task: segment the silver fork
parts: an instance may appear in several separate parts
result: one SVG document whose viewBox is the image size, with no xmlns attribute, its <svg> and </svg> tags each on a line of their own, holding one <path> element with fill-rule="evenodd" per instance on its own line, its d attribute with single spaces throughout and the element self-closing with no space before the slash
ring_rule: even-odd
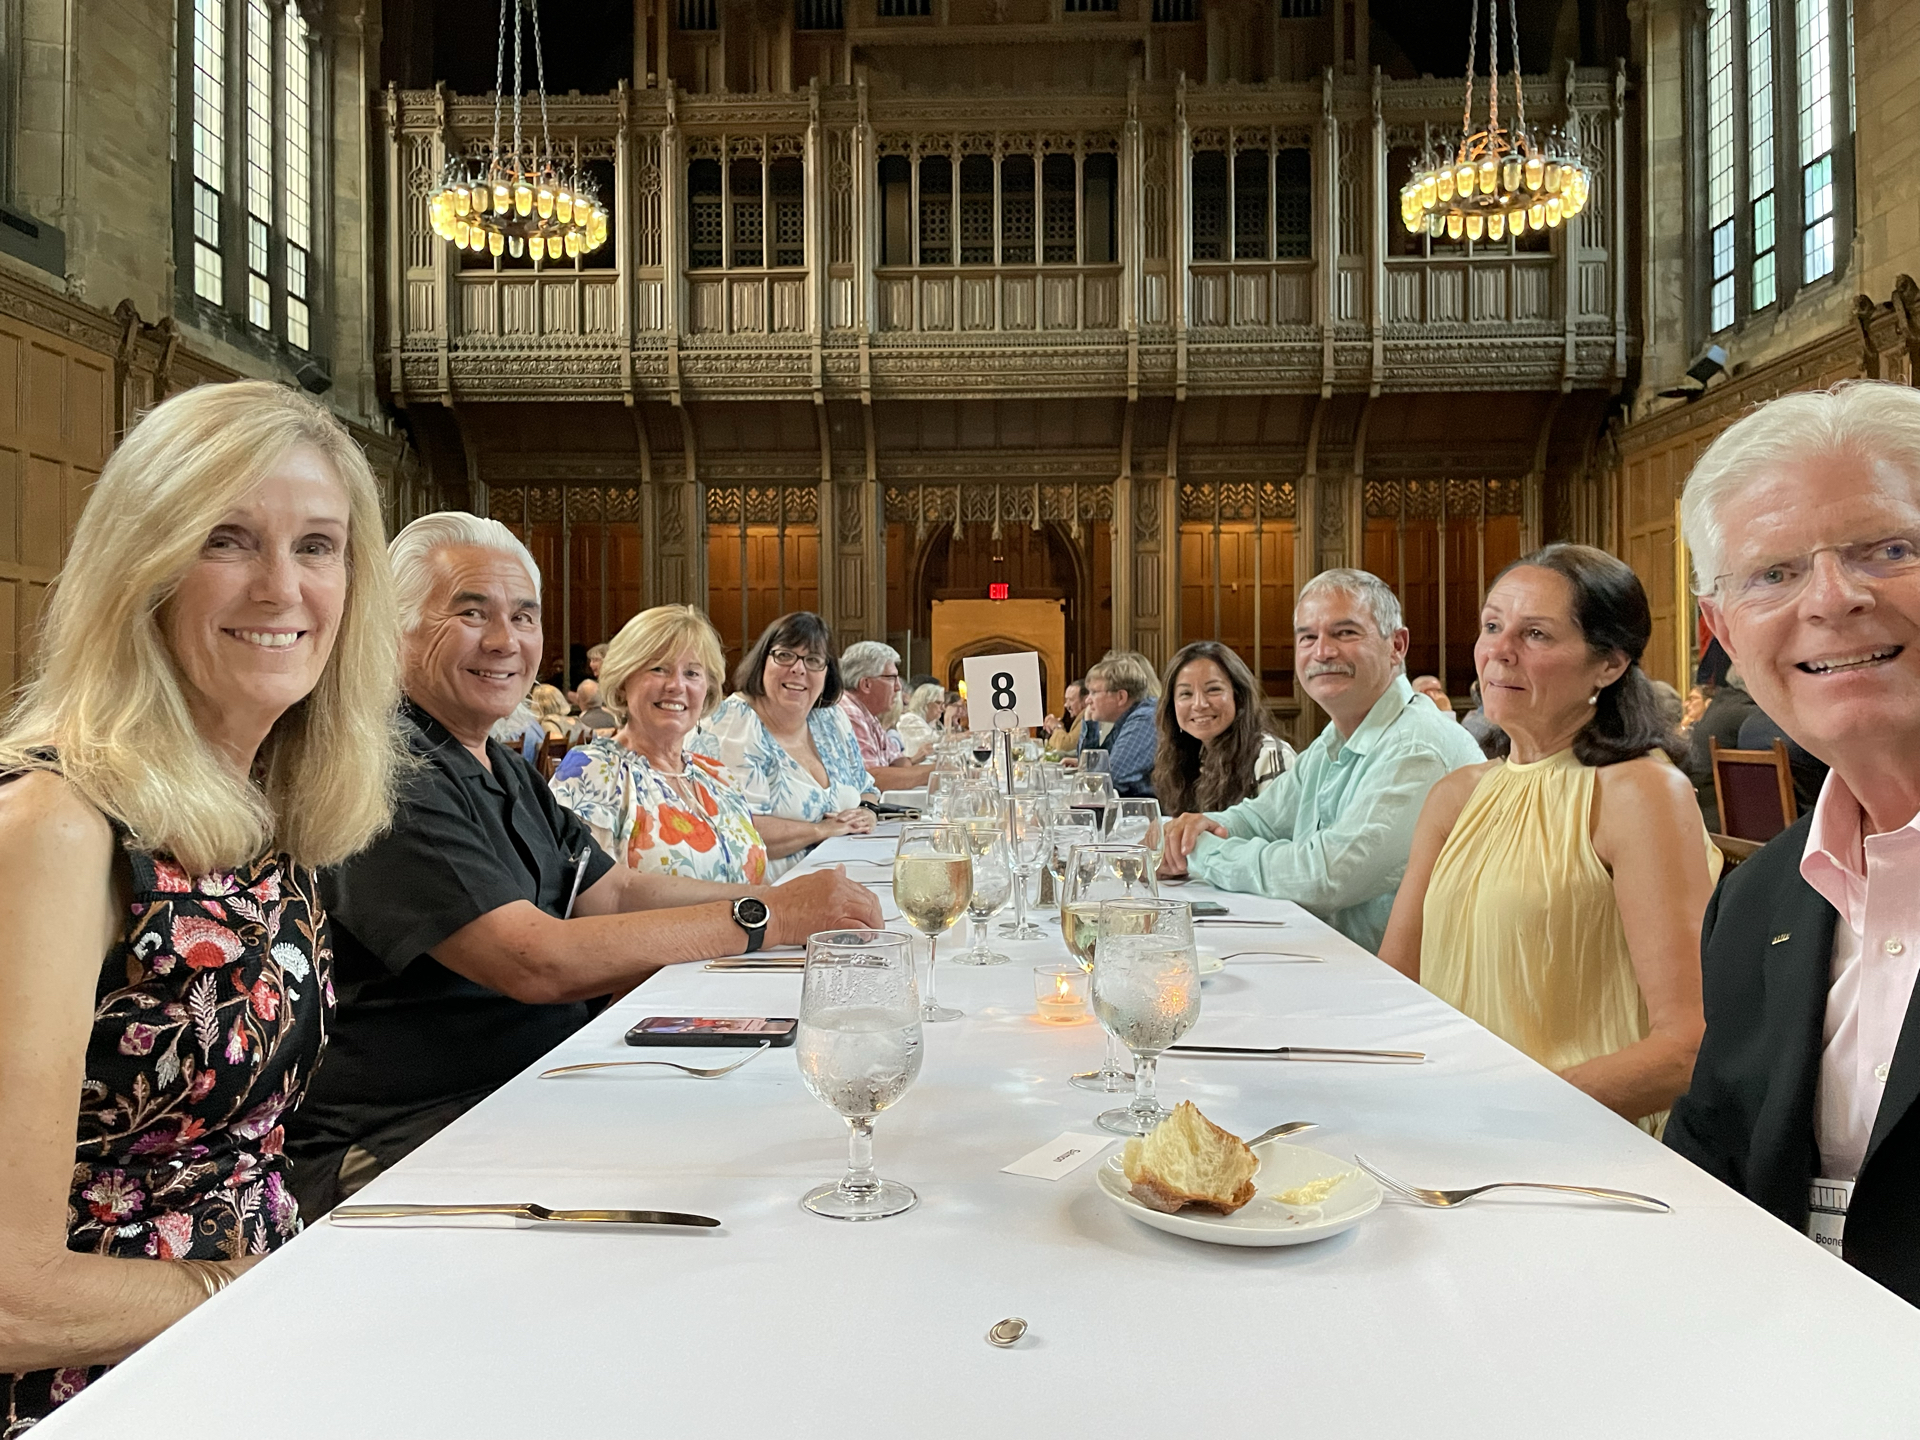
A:
<svg viewBox="0 0 1920 1440">
<path fill-rule="evenodd" d="M 583 1063 L 560 1067 L 542 1072 L 538 1078 L 551 1078 L 573 1073 L 611 1068 L 625 1068 L 647 1066 L 659 1066 L 675 1069 L 699 1078 L 715 1078 L 729 1073 L 744 1065 L 768 1048 L 770 1042 L 763 1042 L 736 1061 L 718 1068 L 701 1068 L 663 1060 L 631 1060 Z"/>
<path fill-rule="evenodd" d="M 1539 1182 L 1498 1182 L 1470 1188 L 1446 1190 L 1412 1187 L 1389 1177 L 1356 1154 L 1354 1158 L 1357 1165 L 1378 1181 L 1397 1193 L 1424 1205 L 1440 1208 L 1454 1207 L 1488 1191 L 1506 1188 L 1525 1188 L 1577 1194 L 1665 1213 L 1671 1208 L 1667 1203 L 1646 1195 L 1611 1189 Z"/>
</svg>

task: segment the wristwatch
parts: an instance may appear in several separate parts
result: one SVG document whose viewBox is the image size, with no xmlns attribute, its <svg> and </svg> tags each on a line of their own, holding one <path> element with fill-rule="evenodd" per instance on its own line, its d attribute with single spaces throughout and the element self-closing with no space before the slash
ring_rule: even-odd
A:
<svg viewBox="0 0 1920 1440">
<path fill-rule="evenodd" d="M 738 899 L 732 904 L 732 919 L 745 931 L 747 938 L 743 953 L 752 953 L 763 945 L 771 911 L 765 902 L 757 898 L 749 896 Z"/>
</svg>

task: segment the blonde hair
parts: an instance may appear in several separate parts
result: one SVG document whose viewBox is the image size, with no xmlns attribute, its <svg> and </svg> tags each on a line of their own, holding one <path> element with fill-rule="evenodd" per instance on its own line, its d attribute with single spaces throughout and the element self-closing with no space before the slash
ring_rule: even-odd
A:
<svg viewBox="0 0 1920 1440">
<path fill-rule="evenodd" d="M 708 684 L 700 719 L 709 716 L 719 704 L 724 683 L 724 654 L 718 633 L 700 609 L 685 605 L 662 605 L 644 611 L 629 619 L 607 646 L 600 677 L 601 704 L 623 724 L 628 719 L 624 691 L 631 676 L 663 659 L 690 649 L 707 674 Z"/>
<path fill-rule="evenodd" d="M 304 867 L 333 864 L 362 848 L 389 823 L 397 777 L 408 762 L 396 719 L 399 691 L 398 634 L 378 491 L 363 453 L 337 420 L 306 398 L 272 381 L 197 386 L 160 404 L 132 429 L 104 467 L 81 516 L 45 615 L 34 674 L 0 737 L 0 769 L 57 769 L 91 804 L 126 826 L 141 847 L 168 854 L 194 876 L 227 869 L 273 851 Z M 280 716 L 258 750 L 253 783 L 234 773 L 197 729 L 161 626 L 160 611 L 198 560 L 210 532 L 299 445 L 322 455 L 349 498 L 348 590 L 333 648 L 314 690 Z"/>
<path fill-rule="evenodd" d="M 540 719 L 557 719 L 569 715 L 570 709 L 562 691 L 550 684 L 540 683 L 532 687 L 528 702 L 534 716 Z"/>
<path fill-rule="evenodd" d="M 1719 513 L 1726 502 L 1748 484 L 1790 463 L 1826 456 L 1852 456 L 1874 464 L 1875 476 L 1884 485 L 1883 467 L 1902 470 L 1909 486 L 1920 485 L 1920 390 L 1892 382 L 1859 380 L 1840 383 L 1830 390 L 1790 393 L 1754 408 L 1719 435 L 1696 463 L 1685 485 L 1680 504 L 1681 527 L 1694 564 L 1694 593 L 1708 596 L 1724 571 L 1726 537 Z"/>
<path fill-rule="evenodd" d="M 1139 652 L 1128 650 L 1113 650 L 1088 670 L 1088 680 L 1099 679 L 1111 688 L 1126 691 L 1131 706 L 1145 699 L 1159 699 L 1158 678 L 1149 662 Z"/>
</svg>

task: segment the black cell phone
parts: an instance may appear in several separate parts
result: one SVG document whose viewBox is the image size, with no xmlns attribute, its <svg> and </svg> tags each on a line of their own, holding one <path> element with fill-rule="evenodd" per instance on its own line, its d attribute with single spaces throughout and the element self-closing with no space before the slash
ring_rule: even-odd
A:
<svg viewBox="0 0 1920 1440">
<path fill-rule="evenodd" d="M 1218 917 L 1227 916 L 1230 912 L 1224 905 L 1214 901 L 1201 900 L 1192 902 L 1190 907 L 1192 915 L 1196 917 Z"/>
<path fill-rule="evenodd" d="M 629 1046 L 751 1047 L 767 1043 L 776 1048 L 791 1046 L 795 1040 L 797 1019 L 781 1017 L 721 1017 L 651 1016 L 643 1019 L 626 1033 L 625 1040 Z"/>
</svg>

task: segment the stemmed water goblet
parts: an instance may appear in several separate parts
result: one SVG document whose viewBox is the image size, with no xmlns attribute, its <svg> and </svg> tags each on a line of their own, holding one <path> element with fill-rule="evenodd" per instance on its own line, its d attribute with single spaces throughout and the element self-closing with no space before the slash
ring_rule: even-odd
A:
<svg viewBox="0 0 1920 1440">
<path fill-rule="evenodd" d="M 1061 898 L 1061 926 L 1069 949 L 1083 968 L 1092 974 L 1096 963 L 1100 910 L 1105 903 L 1133 897 L 1138 892 L 1150 897 L 1157 894 L 1150 856 L 1142 847 L 1098 843 L 1074 846 L 1067 858 Z M 1121 1093 L 1132 1077 L 1125 1071 L 1118 1038 L 1110 1030 L 1101 1069 L 1072 1075 L 1069 1082 L 1077 1087 L 1107 1093 Z"/>
<path fill-rule="evenodd" d="M 1107 838 L 1113 842 L 1140 845 L 1151 852 L 1156 870 L 1164 847 L 1163 821 L 1157 800 L 1153 798 L 1123 797 L 1116 801 L 1113 808 L 1113 818 Z"/>
<path fill-rule="evenodd" d="M 801 1199 L 805 1208 L 826 1217 L 853 1220 L 882 1218 L 911 1209 L 918 1201 L 914 1191 L 902 1183 L 878 1178 L 872 1164 L 872 1128 L 875 1115 L 894 1104 L 914 1082 L 921 1066 L 922 1038 L 910 937 L 886 931 L 852 930 L 819 933 L 809 938 L 794 1051 L 804 1083 L 813 1095 L 846 1118 L 850 1129 L 848 1170 L 840 1181 L 816 1186 Z"/>
<path fill-rule="evenodd" d="M 1200 1014 L 1201 992 L 1190 905 L 1176 901 L 1138 899 L 1107 902 L 1100 910 L 1093 961 L 1092 996 L 1094 1014 L 1109 1035 L 1124 1043 L 1134 1054 L 1135 1091 L 1130 1105 L 1101 1113 L 1096 1119 L 1101 1128 L 1124 1135 L 1146 1135 L 1171 1113 L 1157 1101 L 1156 1088 L 1157 1057 L 1190 1030 Z"/>
<path fill-rule="evenodd" d="M 1068 804 L 1093 816 L 1098 837 L 1104 839 L 1115 795 L 1111 777 L 1107 773 L 1082 771 L 1076 774 L 1070 784 L 1065 798 Z"/>
<path fill-rule="evenodd" d="M 1046 932 L 1028 920 L 1026 911 L 1030 879 L 1046 851 L 1049 841 L 1050 798 L 1043 794 L 1029 793 L 1014 796 L 1009 805 L 1008 842 L 1014 877 L 1013 893 L 1015 912 L 1012 927 L 1002 927 L 1003 933 L 1014 939 L 1045 939 Z"/>
<path fill-rule="evenodd" d="M 937 1004 L 936 992 L 937 936 L 952 926 L 967 909 L 972 887 L 971 862 L 964 828 L 960 825 L 913 823 L 903 826 L 893 863 L 894 901 L 905 919 L 929 938 L 929 964 L 920 1012 L 922 1021 L 941 1022 L 960 1019 L 962 1011 Z"/>
<path fill-rule="evenodd" d="M 968 777 L 965 768 L 956 760 L 942 758 L 928 777 L 926 814 L 933 819 L 945 819 L 948 815 L 950 802 L 954 794 L 965 786 Z"/>
<path fill-rule="evenodd" d="M 1045 864 L 1053 882 L 1053 906 L 1057 908 L 1063 895 L 1067 862 L 1071 850 L 1077 846 L 1097 842 L 1097 832 L 1091 812 L 1071 809 L 1061 800 L 1057 800 L 1047 813 Z"/>
<path fill-rule="evenodd" d="M 972 890 L 967 909 L 970 922 L 971 947 L 956 957 L 954 963 L 978 966 L 1007 964 L 1010 957 L 992 949 L 989 942 L 991 917 L 1004 908 L 1015 886 L 1012 859 L 1000 822 L 995 819 L 971 819 L 964 823 L 970 857 Z"/>
</svg>

